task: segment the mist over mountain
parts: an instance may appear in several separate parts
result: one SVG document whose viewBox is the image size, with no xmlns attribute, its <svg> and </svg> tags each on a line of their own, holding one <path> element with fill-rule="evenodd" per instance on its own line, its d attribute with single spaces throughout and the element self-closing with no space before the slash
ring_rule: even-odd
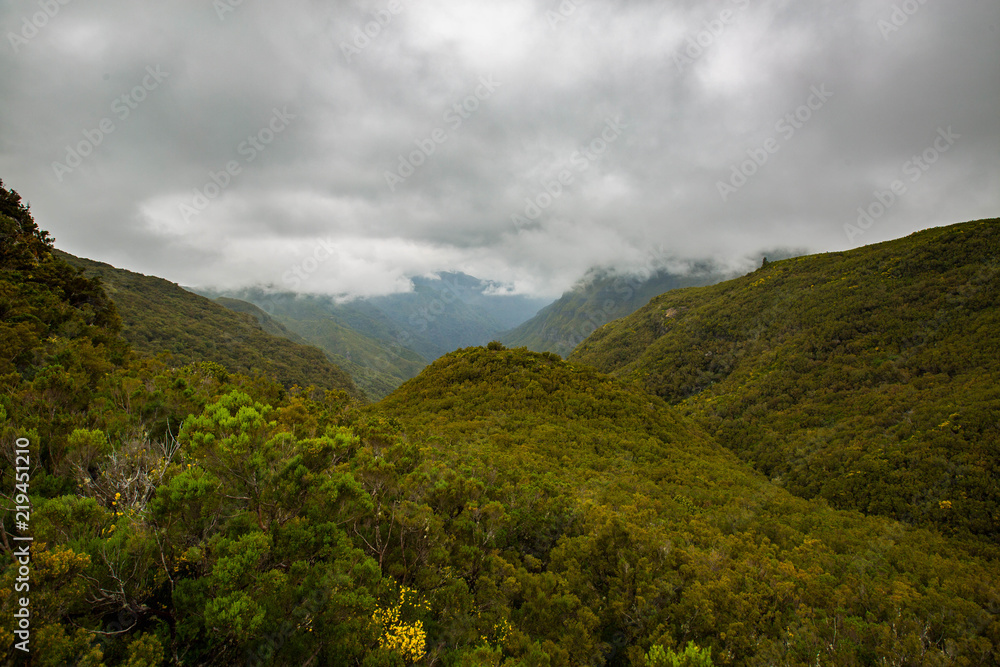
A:
<svg viewBox="0 0 1000 667">
<path fill-rule="evenodd" d="M 749 275 L 708 287 L 677 290 L 656 297 L 634 314 L 600 328 L 568 357 L 637 383 L 694 416 L 719 441 L 784 488 L 808 498 L 822 497 L 836 507 L 855 509 L 960 534 L 1000 535 L 1000 489 L 997 485 L 1000 408 L 1000 362 L 1000 220 L 992 219 L 929 229 L 904 238 L 852 250 L 770 262 Z"/>
<path fill-rule="evenodd" d="M 233 298 L 254 304 L 303 339 L 325 351 L 333 361 L 348 371 L 359 385 L 372 397 L 381 397 L 418 372 L 428 362 L 456 348 L 485 344 L 506 330 L 528 319 L 546 304 L 545 300 L 507 293 L 501 284 L 458 273 L 442 273 L 432 276 L 412 277 L 412 291 L 383 296 L 346 300 L 332 296 L 271 291 L 263 288 L 247 288 L 223 292 L 203 289 L 198 292 L 226 304 L 225 298 Z"/>
<path fill-rule="evenodd" d="M 543 309 L 530 320 L 503 334 L 499 340 L 513 347 L 524 346 L 535 351 L 549 351 L 566 356 L 595 330 L 606 323 L 632 313 L 653 297 L 669 290 L 718 282 L 728 276 L 703 264 L 688 275 L 680 275 L 661 269 L 642 274 L 630 274 L 605 270 L 593 270 L 571 290 Z"/>
</svg>

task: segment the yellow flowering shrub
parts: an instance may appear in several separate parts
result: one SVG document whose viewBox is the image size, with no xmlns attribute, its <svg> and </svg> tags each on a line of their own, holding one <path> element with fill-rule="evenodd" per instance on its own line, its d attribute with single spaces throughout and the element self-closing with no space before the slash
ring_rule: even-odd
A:
<svg viewBox="0 0 1000 667">
<path fill-rule="evenodd" d="M 399 602 L 387 608 L 376 608 L 372 619 L 380 631 L 379 645 L 381 649 L 391 652 L 399 656 L 408 663 L 413 663 L 421 659 L 426 654 L 426 633 L 423 628 L 422 621 L 407 622 L 403 620 L 403 610 L 407 605 L 407 595 L 411 596 L 411 605 L 415 596 L 415 591 L 404 586 L 400 589 Z M 419 602 L 414 604 L 422 606 Z"/>
</svg>

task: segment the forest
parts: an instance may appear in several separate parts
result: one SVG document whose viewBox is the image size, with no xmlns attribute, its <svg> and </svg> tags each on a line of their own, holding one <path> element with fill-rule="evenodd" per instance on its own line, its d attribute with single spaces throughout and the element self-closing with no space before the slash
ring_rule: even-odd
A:
<svg viewBox="0 0 1000 667">
<path fill-rule="evenodd" d="M 661 295 L 631 315 L 598 330 L 569 357 L 635 383 L 682 409 L 720 442 L 782 487 L 806 498 L 821 497 L 836 507 L 887 516 L 915 525 L 932 526 L 949 535 L 982 537 L 995 542 L 1000 535 L 1000 368 L 1000 310 L 1000 219 L 964 223 L 920 232 L 905 238 L 849 251 L 770 262 L 745 277 L 708 287 L 679 290 Z"/>
<path fill-rule="evenodd" d="M 569 358 L 491 343 L 445 354 L 378 403 L 369 403 L 336 371 L 299 379 L 254 361 L 252 339 L 228 364 L 198 355 L 211 339 L 168 351 L 133 344 L 110 285 L 65 262 L 16 193 L 0 186 L 0 450 L 6 463 L 0 474 L 0 653 L 6 664 L 154 667 L 161 665 L 567 666 L 762 665 L 996 665 L 1000 648 L 1000 550 L 997 546 L 996 274 L 988 270 L 998 236 L 996 221 L 962 225 L 848 253 L 774 262 L 737 281 L 667 293 L 629 317 L 601 328 Z M 16 649 L 18 559 L 16 450 L 30 450 L 30 655 Z"/>
</svg>

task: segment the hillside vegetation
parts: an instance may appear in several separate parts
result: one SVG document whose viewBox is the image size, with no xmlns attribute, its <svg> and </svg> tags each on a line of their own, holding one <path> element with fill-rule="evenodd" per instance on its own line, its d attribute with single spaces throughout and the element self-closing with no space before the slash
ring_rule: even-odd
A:
<svg viewBox="0 0 1000 667">
<path fill-rule="evenodd" d="M 422 455 L 447 471 L 442 477 L 418 473 L 411 483 L 448 497 L 443 526 L 471 536 L 476 547 L 458 541 L 451 554 L 465 564 L 471 591 L 480 609 L 506 609 L 511 625 L 527 635 L 556 664 L 642 665 L 651 646 L 683 647 L 689 642 L 709 648 L 715 664 L 910 664 L 929 664 L 928 643 L 918 637 L 926 626 L 925 605 L 950 598 L 962 626 L 977 615 L 964 596 L 979 584 L 958 574 L 966 557 L 996 586 L 995 549 L 982 561 L 929 531 L 906 530 L 898 523 L 830 509 L 824 502 L 806 502 L 769 483 L 661 400 L 586 367 L 563 362 L 554 356 L 491 346 L 458 351 L 437 361 L 378 405 L 420 445 Z M 502 652 L 527 661 L 530 644 L 513 645 Z M 963 582 L 930 581 L 950 568 Z"/>
<path fill-rule="evenodd" d="M 344 301 L 327 295 L 299 294 L 254 288 L 247 288 L 225 292 L 203 289 L 198 292 L 210 297 L 231 297 L 253 303 L 310 343 L 323 349 L 332 361 L 349 372 L 357 384 L 371 397 L 380 398 L 417 374 L 429 361 L 460 347 L 483 344 L 534 315 L 546 303 L 542 300 L 505 293 L 500 285 L 464 274 L 447 272 L 429 276 L 411 277 L 413 291 Z"/>
<path fill-rule="evenodd" d="M 706 267 L 689 275 L 679 275 L 664 271 L 656 271 L 642 275 L 621 275 L 604 272 L 597 272 L 589 275 L 571 290 L 563 294 L 558 300 L 542 309 L 532 318 L 500 336 L 498 340 L 512 347 L 523 346 L 538 352 L 550 351 L 565 357 L 596 329 L 610 321 L 626 316 L 644 305 L 653 297 L 670 290 L 688 286 L 713 284 L 724 277 Z"/>
<path fill-rule="evenodd" d="M 928 230 L 902 239 L 854 250 L 773 262 L 749 275 L 714 286 L 673 291 L 658 297 L 634 314 L 599 329 L 570 358 L 635 382 L 694 416 L 717 440 L 791 492 L 807 498 L 822 497 L 835 506 L 937 527 L 948 532 L 1000 537 L 1000 263 L 1000 221 L 988 220 Z"/>
<path fill-rule="evenodd" d="M 232 304 L 251 303 L 284 327 L 291 338 L 305 341 L 323 350 L 331 361 L 349 373 L 356 384 L 373 400 L 382 398 L 408 379 L 414 377 L 428 362 L 421 355 L 399 342 L 407 339 L 402 329 L 378 309 L 365 302 L 343 305 L 329 297 L 269 292 L 255 287 L 228 292 L 240 298 L 219 297 L 213 290 L 198 290 L 203 294 L 228 307 Z"/>
<path fill-rule="evenodd" d="M 295 385 L 342 390 L 359 397 L 363 395 L 346 372 L 329 361 L 320 350 L 308 345 L 291 341 L 283 327 L 260 312 L 236 312 L 160 278 L 143 275 L 54 250 L 57 257 L 84 271 L 84 275 L 97 278 L 117 307 L 123 321 L 122 334 L 136 352 L 151 355 L 170 352 L 170 364 L 183 365 L 196 361 L 213 361 L 233 373 L 260 374 L 278 381 L 288 387 Z"/>
<path fill-rule="evenodd" d="M 8 508 L 28 500 L 30 518 L 17 527 L 13 511 L 0 514 L 0 661 L 26 662 L 14 646 L 20 567 L 12 537 L 30 534 L 30 663 L 122 667 L 266 665 L 521 667 L 712 665 L 991 665 L 1000 656 L 1000 554 L 995 544 L 955 538 L 799 498 L 774 485 L 716 442 L 680 408 L 587 366 L 495 343 L 446 354 L 377 405 L 364 405 L 343 391 L 289 389 L 263 376 L 248 377 L 206 360 L 179 367 L 156 356 L 129 354 L 115 306 L 100 284 L 58 259 L 15 193 L 0 189 L 0 457 L 0 491 Z M 27 477 L 15 477 L 15 447 L 30 450 Z"/>
<path fill-rule="evenodd" d="M 384 397 L 405 381 L 415 376 L 428 363 L 419 354 L 401 346 L 392 346 L 362 334 L 328 317 L 309 319 L 284 316 L 281 321 L 305 340 L 327 352 L 328 357 L 351 374 L 357 384 L 374 400 Z"/>
</svg>

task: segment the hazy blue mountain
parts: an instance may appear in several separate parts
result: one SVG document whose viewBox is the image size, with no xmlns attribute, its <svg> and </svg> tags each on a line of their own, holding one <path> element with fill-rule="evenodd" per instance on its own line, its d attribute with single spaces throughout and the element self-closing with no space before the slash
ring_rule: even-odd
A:
<svg viewBox="0 0 1000 667">
<path fill-rule="evenodd" d="M 414 376 L 429 362 L 455 349 L 486 343 L 535 314 L 547 300 L 503 293 L 501 285 L 460 273 L 442 273 L 435 276 L 413 278 L 413 292 L 344 301 L 326 295 L 304 295 L 253 288 L 225 291 L 200 289 L 195 291 L 241 311 L 239 303 L 230 304 L 231 298 L 254 305 L 299 337 L 324 350 L 329 358 L 349 372 L 359 386 L 371 397 L 383 397 L 404 381 Z"/>
<path fill-rule="evenodd" d="M 485 344 L 505 331 L 527 320 L 547 304 L 547 300 L 517 295 L 497 294 L 498 284 L 460 273 L 441 273 L 434 277 L 414 277 L 412 281 L 415 289 L 411 292 L 384 296 L 365 300 L 371 305 L 377 308 L 399 326 L 403 333 L 400 342 L 432 360 L 458 348 Z"/>
</svg>

